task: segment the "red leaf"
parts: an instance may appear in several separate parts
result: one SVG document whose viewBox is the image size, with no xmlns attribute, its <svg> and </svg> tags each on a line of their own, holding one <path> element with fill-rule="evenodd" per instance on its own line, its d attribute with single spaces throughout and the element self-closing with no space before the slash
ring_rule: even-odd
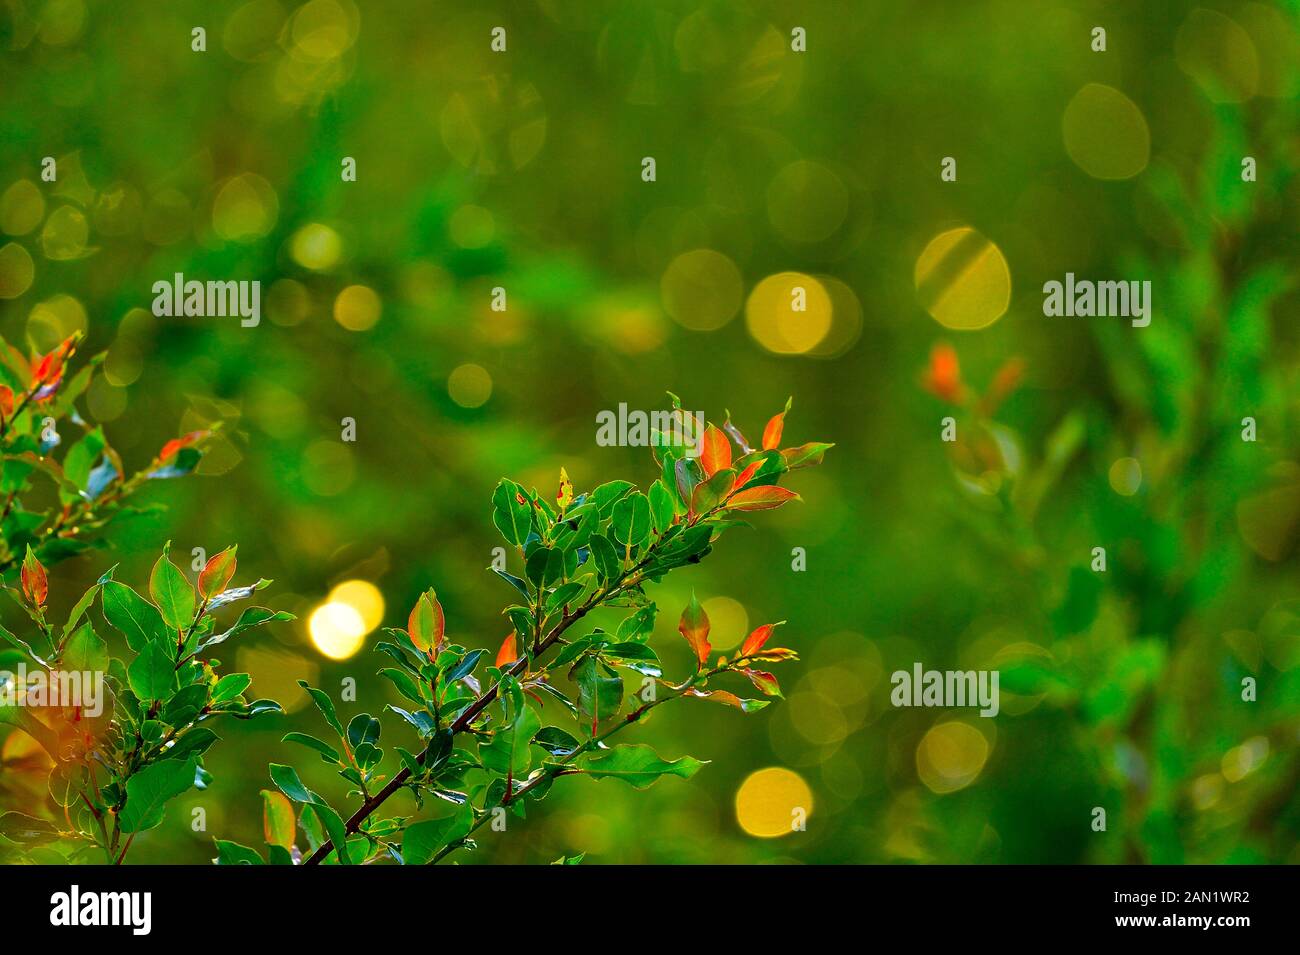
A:
<svg viewBox="0 0 1300 955">
<path fill-rule="evenodd" d="M 931 352 L 929 365 L 922 382 L 924 387 L 933 394 L 942 399 L 954 403 L 960 403 L 963 390 L 957 353 L 951 345 L 941 343 L 935 345 Z"/>
<path fill-rule="evenodd" d="M 704 435 L 700 463 L 706 479 L 711 477 L 719 471 L 730 468 L 732 459 L 732 451 L 730 443 L 726 435 L 714 425 L 709 424 Z"/>
<path fill-rule="evenodd" d="M 790 410 L 792 399 L 788 399 L 784 410 L 770 419 L 764 430 L 762 440 L 762 450 L 769 450 L 778 448 L 782 437 L 784 418 L 786 414 Z"/>
<path fill-rule="evenodd" d="M 14 394 L 12 390 L 9 386 L 0 384 L 0 417 L 6 419 L 13 413 L 14 407 Z"/>
<path fill-rule="evenodd" d="M 708 639 L 710 627 L 709 619 L 698 602 L 693 591 L 691 599 L 681 615 L 678 629 L 695 653 L 698 663 L 698 667 L 702 667 L 707 660 L 712 648 Z"/>
<path fill-rule="evenodd" d="M 749 678 L 756 688 L 765 695 L 781 697 L 782 693 L 776 677 L 772 674 L 767 672 L 749 669 L 741 670 Z"/>
<path fill-rule="evenodd" d="M 433 658 L 443 648 L 445 629 L 445 619 L 443 611 L 434 591 L 431 589 L 422 594 L 408 617 L 408 634 L 415 646 Z"/>
<path fill-rule="evenodd" d="M 785 622 L 763 625 L 757 628 L 745 639 L 740 652 L 740 657 L 748 657 L 757 653 L 766 643 L 776 628 Z"/>
<path fill-rule="evenodd" d="M 733 484 L 733 490 L 737 490 L 743 487 L 754 475 L 763 463 L 762 459 L 753 462 L 738 474 Z"/>
<path fill-rule="evenodd" d="M 500 669 L 504 669 L 518 659 L 518 655 L 516 649 L 516 634 L 513 630 L 505 638 L 499 650 L 495 660 L 495 666 Z"/>
<path fill-rule="evenodd" d="M 32 379 L 30 387 L 33 390 L 56 383 L 61 379 L 65 361 L 73 354 L 79 335 L 73 335 L 66 339 L 53 350 L 34 363 L 32 371 Z"/>
<path fill-rule="evenodd" d="M 157 459 L 159 463 L 165 463 L 184 448 L 208 436 L 211 432 L 207 429 L 188 433 L 181 437 L 173 439 L 167 442 L 160 451 Z"/>
<path fill-rule="evenodd" d="M 801 500 L 798 494 L 776 485 L 761 485 L 735 493 L 726 503 L 727 509 L 746 511 L 752 511 L 776 508 L 791 500 Z"/>
<path fill-rule="evenodd" d="M 48 594 L 48 580 L 45 568 L 36 557 L 29 544 L 20 572 L 21 585 L 24 596 L 32 606 L 39 608 L 44 607 Z"/>
<path fill-rule="evenodd" d="M 225 590 L 234 575 L 236 567 L 236 546 L 231 546 L 209 559 L 199 576 L 198 587 L 200 597 L 205 600 L 210 599 Z"/>
</svg>

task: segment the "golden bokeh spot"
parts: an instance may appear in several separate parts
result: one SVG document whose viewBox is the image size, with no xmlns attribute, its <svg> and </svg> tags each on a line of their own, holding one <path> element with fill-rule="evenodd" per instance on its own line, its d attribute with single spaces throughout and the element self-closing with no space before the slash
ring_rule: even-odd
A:
<svg viewBox="0 0 1300 955">
<path fill-rule="evenodd" d="M 86 332 L 88 325 L 87 312 L 78 299 L 66 294 L 58 294 L 35 305 L 28 317 L 27 336 L 35 348 L 42 352 L 50 351 L 65 339 L 78 332 Z"/>
<path fill-rule="evenodd" d="M 331 497 L 340 493 L 350 486 L 355 476 L 355 464 L 353 455 L 343 443 L 336 439 L 319 439 L 308 446 L 303 453 L 301 468 L 303 481 L 309 490 L 322 497 Z"/>
<path fill-rule="evenodd" d="M 798 773 L 782 767 L 769 767 L 755 772 L 745 779 L 738 790 L 735 799 L 735 809 L 738 823 L 748 834 L 763 838 L 774 838 L 788 835 L 808 819 L 813 810 L 813 795 L 808 785 Z"/>
<path fill-rule="evenodd" d="M 69 260 L 79 258 L 86 254 L 89 231 L 88 223 L 83 213 L 74 207 L 65 205 L 54 211 L 47 220 L 41 234 L 42 247 L 46 257 L 52 260 Z"/>
<path fill-rule="evenodd" d="M 313 611 L 309 618 L 308 629 L 312 641 L 320 653 L 331 659 L 342 660 L 350 658 L 362 648 L 367 630 L 365 621 L 358 609 L 347 603 L 328 601 Z"/>
<path fill-rule="evenodd" d="M 739 270 L 726 255 L 710 249 L 696 249 L 677 256 L 666 269 L 661 281 L 661 297 L 665 310 L 673 319 L 686 328 L 699 331 L 715 330 L 730 321 L 739 311 L 743 293 L 743 283 Z"/>
<path fill-rule="evenodd" d="M 458 208 L 451 216 L 449 222 L 449 232 L 453 242 L 460 247 L 468 249 L 478 249 L 487 246 L 495 237 L 495 219 L 490 211 L 480 206 L 468 204 Z"/>
<path fill-rule="evenodd" d="M 1140 488 L 1142 481 L 1142 469 L 1138 460 L 1131 457 L 1123 457 L 1114 462 L 1109 471 L 1109 481 L 1112 488 L 1116 493 L 1125 496 L 1134 496 Z"/>
<path fill-rule="evenodd" d="M 989 326 L 1006 312 L 1011 300 L 1011 277 L 1007 261 L 998 246 L 971 227 L 959 227 L 939 234 L 932 239 L 919 256 L 915 265 L 914 282 L 922 304 L 941 325 L 954 330 L 977 330 Z"/>
<path fill-rule="evenodd" d="M 711 643 L 715 651 L 728 651 L 738 646 L 749 632 L 748 615 L 743 605 L 737 601 L 727 596 L 716 596 L 702 602 L 702 606 L 711 624 L 710 637 Z"/>
<path fill-rule="evenodd" d="M 1089 83 L 1082 87 L 1071 100 L 1063 114 L 1062 129 L 1065 148 L 1071 159 L 1088 175 L 1101 180 L 1120 180 L 1133 177 L 1146 168 L 1150 155 L 1150 133 L 1143 113 L 1127 96 L 1112 87 L 1096 83 Z"/>
<path fill-rule="evenodd" d="M 844 221 L 848 211 L 849 191 L 838 175 L 822 164 L 799 159 L 778 172 L 768 187 L 766 198 L 769 220 L 776 233 L 786 239 L 803 243 L 816 243 L 832 235 Z"/>
<path fill-rule="evenodd" d="M 812 351 L 826 338 L 833 324 L 833 304 L 826 288 L 813 276 L 796 272 L 782 272 L 764 278 L 752 290 L 745 305 L 746 322 L 749 333 L 766 350 L 779 354 L 802 354 Z"/>
<path fill-rule="evenodd" d="M 1190 12 L 1180 27 L 1175 40 L 1175 56 L 1180 69 L 1200 86 L 1210 100 L 1217 103 L 1237 103 L 1246 101 L 1255 95 L 1259 85 L 1260 66 L 1255 47 L 1250 35 L 1242 26 L 1222 13 L 1198 7 Z"/>
<path fill-rule="evenodd" d="M 341 290 L 335 301 L 333 311 L 335 320 L 343 327 L 352 331 L 365 331 L 374 326 L 381 316 L 382 306 L 379 296 L 370 288 L 360 285 L 353 285 Z"/>
<path fill-rule="evenodd" d="M 316 271 L 326 270 L 337 264 L 342 255 L 342 240 L 336 231 L 325 225 L 318 223 L 309 223 L 298 230 L 290 241 L 290 253 L 293 259 L 304 267 Z"/>
<path fill-rule="evenodd" d="M 0 229 L 11 235 L 24 235 L 30 232 L 40 224 L 45 212 L 45 200 L 39 189 L 33 182 L 23 179 L 11 184 L 0 197 Z"/>
<path fill-rule="evenodd" d="M 982 733 L 965 722 L 951 721 L 938 724 L 929 730 L 917 746 L 916 761 L 919 779 L 932 791 L 939 794 L 955 792 L 973 783 L 983 769 L 989 755 L 989 743 Z"/>
<path fill-rule="evenodd" d="M 327 604 L 344 604 L 354 609 L 362 620 L 366 634 L 372 631 L 382 624 L 385 608 L 385 602 L 379 589 L 371 582 L 360 579 L 352 579 L 339 584 L 332 589 L 327 597 Z"/>
<path fill-rule="evenodd" d="M 448 394 L 455 403 L 465 408 L 477 408 L 486 403 L 491 396 L 493 385 L 491 375 L 483 367 L 476 364 L 466 363 L 455 368 L 450 374 L 447 381 Z"/>
<path fill-rule="evenodd" d="M 0 298 L 11 299 L 21 296 L 31 285 L 35 276 L 34 263 L 29 253 L 22 245 L 12 242 L 0 247 Z"/>
<path fill-rule="evenodd" d="M 249 241 L 261 238 L 270 232 L 277 220 L 279 209 L 277 195 L 268 181 L 259 175 L 246 173 L 229 178 L 219 189 L 213 202 L 212 221 L 214 231 L 222 238 L 229 241 Z"/>
</svg>

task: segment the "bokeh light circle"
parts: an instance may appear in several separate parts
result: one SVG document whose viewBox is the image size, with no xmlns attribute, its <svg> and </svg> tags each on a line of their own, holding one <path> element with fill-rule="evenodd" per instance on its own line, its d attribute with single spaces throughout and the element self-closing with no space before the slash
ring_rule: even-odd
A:
<svg viewBox="0 0 1300 955">
<path fill-rule="evenodd" d="M 760 281 L 751 292 L 745 306 L 747 328 L 754 339 L 767 350 L 779 354 L 796 355 L 811 352 L 826 338 L 833 325 L 833 305 L 830 295 L 819 280 L 810 275 L 796 272 L 782 272 L 767 277 Z"/>
<path fill-rule="evenodd" d="M 1146 168 L 1150 155 L 1150 134 L 1146 120 L 1140 109 L 1122 92 L 1104 84 L 1090 83 L 1082 87 L 1069 102 L 1063 114 L 1062 127 L 1065 149 L 1076 165 L 1090 176 L 1104 180 L 1121 180 L 1133 177 Z"/>
<path fill-rule="evenodd" d="M 312 642 L 323 655 L 334 660 L 348 659 L 361 649 L 367 629 L 361 613 L 348 603 L 330 601 L 323 604 L 313 611 L 308 622 L 308 629 Z"/>
<path fill-rule="evenodd" d="M 712 249 L 696 249 L 677 256 L 666 269 L 661 281 L 661 295 L 664 308 L 673 319 L 686 328 L 699 331 L 715 330 L 730 321 L 739 311 L 743 293 L 743 282 L 739 271 L 730 258 Z"/>
<path fill-rule="evenodd" d="M 808 785 L 798 773 L 782 767 L 770 767 L 754 772 L 743 781 L 735 796 L 735 809 L 738 823 L 748 834 L 762 838 L 776 838 L 794 833 L 796 824 L 810 816 L 813 810 L 813 794 Z"/>
<path fill-rule="evenodd" d="M 1006 312 L 1011 300 L 1011 275 L 1006 259 L 998 246 L 971 227 L 960 227 L 940 233 L 929 242 L 916 261 L 913 280 L 924 308 L 942 325 L 953 330 L 977 330 L 989 326 Z"/>
</svg>

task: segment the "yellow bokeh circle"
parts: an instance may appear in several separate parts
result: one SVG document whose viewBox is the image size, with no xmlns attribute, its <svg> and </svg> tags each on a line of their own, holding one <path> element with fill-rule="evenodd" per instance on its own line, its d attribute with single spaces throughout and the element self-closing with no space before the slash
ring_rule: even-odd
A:
<svg viewBox="0 0 1300 955">
<path fill-rule="evenodd" d="M 989 326 L 1006 312 L 1011 300 L 1011 277 L 1007 261 L 998 246 L 971 227 L 959 227 L 941 233 L 933 238 L 918 257 L 914 272 L 915 287 L 924 307 L 942 325 L 953 330 L 977 330 Z"/>
<path fill-rule="evenodd" d="M 484 368 L 476 364 L 466 363 L 455 368 L 448 377 L 447 387 L 449 395 L 456 404 L 466 408 L 476 408 L 484 405 L 491 396 L 493 384 L 491 376 Z"/>
<path fill-rule="evenodd" d="M 795 272 L 782 272 L 763 278 L 751 292 L 745 307 L 747 328 L 754 339 L 767 350 L 779 354 L 805 354 L 816 348 L 827 336 L 833 324 L 833 307 L 831 297 L 824 285 L 811 275 Z"/>
<path fill-rule="evenodd" d="M 756 771 L 744 780 L 735 797 L 735 809 L 738 823 L 748 834 L 763 838 L 777 838 L 802 829 L 813 810 L 813 795 L 808 785 L 798 773 L 782 767 L 770 767 Z"/>
<path fill-rule="evenodd" d="M 988 758 L 990 749 L 988 741 L 981 732 L 964 722 L 952 721 L 938 724 L 930 729 L 922 739 L 916 750 L 916 762 L 919 779 L 933 792 L 943 794 L 957 791 L 971 784 L 980 774 Z"/>
<path fill-rule="evenodd" d="M 347 659 L 356 654 L 362 647 L 367 630 L 361 613 L 348 603 L 328 601 L 314 610 L 308 621 L 308 629 L 312 642 L 324 656 L 337 660 Z"/>
<path fill-rule="evenodd" d="M 742 301 L 743 284 L 740 272 L 730 258 L 712 249 L 696 249 L 677 256 L 666 269 L 661 281 L 661 294 L 664 308 L 673 319 L 686 328 L 699 331 L 708 331 L 722 327 L 738 313 Z"/>
<path fill-rule="evenodd" d="M 344 604 L 354 609 L 362 620 L 366 633 L 371 632 L 382 623 L 385 609 L 385 602 L 379 589 L 371 582 L 360 579 L 352 579 L 339 584 L 332 589 L 327 598 L 327 603 Z"/>
<path fill-rule="evenodd" d="M 35 277 L 34 263 L 29 253 L 22 245 L 11 242 L 0 248 L 0 298 L 11 299 L 21 296 L 31 285 Z"/>
<path fill-rule="evenodd" d="M 334 318 L 343 327 L 352 331 L 365 331 L 374 326 L 381 316 L 382 306 L 379 296 L 371 289 L 362 285 L 353 285 L 341 290 L 334 303 Z"/>
</svg>

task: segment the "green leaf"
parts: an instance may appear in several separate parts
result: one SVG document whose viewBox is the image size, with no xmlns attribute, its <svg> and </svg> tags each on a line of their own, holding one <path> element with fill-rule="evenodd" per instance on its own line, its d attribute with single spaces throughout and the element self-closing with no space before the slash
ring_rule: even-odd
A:
<svg viewBox="0 0 1300 955">
<path fill-rule="evenodd" d="M 486 769 L 501 775 L 512 773 L 516 779 L 528 771 L 531 765 L 530 741 L 541 727 L 540 717 L 525 702 L 507 725 L 502 725 L 493 733 L 490 741 L 479 745 L 480 759 Z"/>
<path fill-rule="evenodd" d="M 338 717 L 332 700 L 325 691 L 312 687 L 305 681 L 298 681 L 298 685 L 307 691 L 329 724 L 342 739 L 344 735 L 344 730 Z"/>
<path fill-rule="evenodd" d="M 593 491 L 591 497 L 597 509 L 600 519 L 608 517 L 615 503 L 624 497 L 633 487 L 632 483 L 624 480 L 615 480 L 601 485 Z"/>
<path fill-rule="evenodd" d="M 165 549 L 154 566 L 149 583 L 150 593 L 164 620 L 172 629 L 186 630 L 193 623 L 195 607 L 195 593 L 193 587 L 178 568 L 170 562 Z"/>
<path fill-rule="evenodd" d="M 522 545 L 527 539 L 532 523 L 532 509 L 520 486 L 511 481 L 503 479 L 497 486 L 492 497 L 493 509 L 493 522 L 506 540 L 511 544 Z"/>
<path fill-rule="evenodd" d="M 309 809 L 323 828 L 333 844 L 335 857 L 340 864 L 349 865 L 353 863 L 347 846 L 346 827 L 341 817 L 333 808 L 321 802 L 314 802 L 309 804 Z"/>
<path fill-rule="evenodd" d="M 296 829 L 295 813 L 292 805 L 281 793 L 270 790 L 261 790 L 265 841 L 269 845 L 277 845 L 288 849 L 293 845 Z"/>
<path fill-rule="evenodd" d="M 572 674 L 579 690 L 579 711 L 598 722 L 616 714 L 622 706 L 624 691 L 622 678 L 614 671 L 599 662 L 591 655 L 579 661 Z"/>
<path fill-rule="evenodd" d="M 294 742 L 308 747 L 320 753 L 324 760 L 331 763 L 341 763 L 342 759 L 339 753 L 331 746 L 318 738 L 299 732 L 292 732 L 287 734 L 282 738 L 282 742 Z"/>
<path fill-rule="evenodd" d="M 644 789 L 666 774 L 686 779 L 692 777 L 704 763 L 689 756 L 667 761 L 660 758 L 651 747 L 641 744 L 624 744 L 605 751 L 586 753 L 576 759 L 574 764 L 580 771 L 595 778 L 615 778 L 620 779 L 638 789 Z"/>
<path fill-rule="evenodd" d="M 660 480 L 656 480 L 650 487 L 648 497 L 653 527 L 656 534 L 661 535 L 667 531 L 673 525 L 676 511 L 676 498 L 673 492 Z"/>
<path fill-rule="evenodd" d="M 636 490 L 614 504 L 611 521 L 611 528 L 615 537 L 621 544 L 635 548 L 644 543 L 649 536 L 651 527 L 650 507 L 648 499 L 640 492 Z"/>
<path fill-rule="evenodd" d="M 264 865 L 264 861 L 258 852 L 251 848 L 231 841 L 214 839 L 218 853 L 216 861 L 218 865 Z"/>
<path fill-rule="evenodd" d="M 219 679 L 213 688 L 210 699 L 213 704 L 226 702 L 236 699 L 251 685 L 252 680 L 250 675 L 246 673 L 227 674 Z"/>
<path fill-rule="evenodd" d="M 139 653 L 149 644 L 156 641 L 170 641 L 170 635 L 159 611 L 127 585 L 111 580 L 103 582 L 101 598 L 103 612 L 110 625 L 124 635 L 131 649 Z"/>
<path fill-rule="evenodd" d="M 60 661 L 60 666 L 66 670 L 96 672 L 107 671 L 109 663 L 109 654 L 106 641 L 96 633 L 91 623 L 87 621 L 67 638 Z"/>
<path fill-rule="evenodd" d="M 162 643 L 152 643 L 145 647 L 128 668 L 128 677 L 131 689 L 141 701 L 154 701 L 167 699 L 176 688 L 177 680 L 175 664 L 167 648 Z"/>
<path fill-rule="evenodd" d="M 129 778 L 126 784 L 127 799 L 118 819 L 123 831 L 132 832 L 153 828 L 163 821 L 165 806 L 167 802 L 189 790 L 194 785 L 197 762 L 195 756 L 184 761 L 164 760 L 151 764 Z"/>
<path fill-rule="evenodd" d="M 622 560 L 614 545 L 606 536 L 596 535 L 591 538 L 590 545 L 592 554 L 601 580 L 606 583 L 618 579 L 622 572 Z"/>
<path fill-rule="evenodd" d="M 402 861 L 408 865 L 421 865 L 429 863 L 440 850 L 466 837 L 473 824 L 473 809 L 467 802 L 456 807 L 452 814 L 444 818 L 418 822 L 407 827 L 403 836 L 402 849 Z"/>
<path fill-rule="evenodd" d="M 275 785 L 288 797 L 296 802 L 308 804 L 323 804 L 321 797 L 305 787 L 294 768 L 285 764 L 270 763 L 269 768 L 270 776 Z"/>
</svg>

